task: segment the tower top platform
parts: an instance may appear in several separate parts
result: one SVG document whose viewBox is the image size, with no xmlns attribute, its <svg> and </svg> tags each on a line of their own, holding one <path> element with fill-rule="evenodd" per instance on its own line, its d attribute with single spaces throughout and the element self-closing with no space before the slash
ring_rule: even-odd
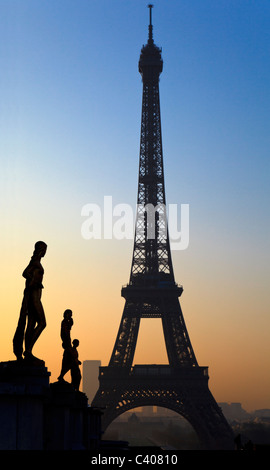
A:
<svg viewBox="0 0 270 470">
<path fill-rule="evenodd" d="M 143 78 L 143 79 L 150 76 L 155 77 L 159 77 L 163 69 L 163 62 L 161 54 L 162 49 L 155 45 L 153 38 L 152 12 L 153 5 L 150 4 L 148 5 L 150 13 L 148 31 L 148 40 L 147 44 L 142 46 L 139 62 L 139 71 Z"/>
</svg>

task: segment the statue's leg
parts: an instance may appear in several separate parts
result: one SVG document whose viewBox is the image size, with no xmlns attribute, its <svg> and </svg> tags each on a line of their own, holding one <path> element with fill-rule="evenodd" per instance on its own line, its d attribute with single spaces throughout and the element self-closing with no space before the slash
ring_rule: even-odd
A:
<svg viewBox="0 0 270 470">
<path fill-rule="evenodd" d="M 79 367 L 80 366 L 75 366 L 71 368 L 72 384 L 75 389 L 75 390 L 79 390 L 81 379 L 81 373 Z"/>
<path fill-rule="evenodd" d="M 33 345 L 32 339 L 33 337 L 36 323 L 35 314 L 35 310 L 32 303 L 32 299 L 29 300 L 28 308 L 28 312 L 27 325 L 25 333 L 25 350 L 24 355 L 27 353 L 31 353 Z"/>
<path fill-rule="evenodd" d="M 31 303 L 29 302 L 28 324 L 25 336 L 25 351 L 24 356 L 26 357 L 32 355 L 32 351 L 33 347 L 41 333 L 46 326 L 46 321 L 43 307 L 41 301 L 41 292 L 38 290 L 32 292 L 31 299 Z"/>
<path fill-rule="evenodd" d="M 25 329 L 27 313 L 28 299 L 28 293 L 24 291 L 24 295 L 21 307 L 20 314 L 17 327 L 14 335 L 13 342 L 13 349 L 14 353 L 18 360 L 22 359 L 23 348 L 23 344 Z"/>
<path fill-rule="evenodd" d="M 59 378 L 58 376 L 58 380 L 63 380 L 64 376 L 71 368 L 71 358 L 69 349 L 65 349 L 63 355 L 61 372 Z"/>
</svg>

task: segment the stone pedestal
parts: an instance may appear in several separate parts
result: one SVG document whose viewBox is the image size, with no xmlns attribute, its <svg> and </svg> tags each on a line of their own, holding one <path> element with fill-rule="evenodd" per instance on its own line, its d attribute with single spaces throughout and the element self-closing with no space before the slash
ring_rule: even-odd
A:
<svg viewBox="0 0 270 470">
<path fill-rule="evenodd" d="M 67 382 L 62 383 L 58 382 L 50 384 L 49 380 L 50 374 L 44 365 L 32 365 L 24 361 L 12 361 L 0 363 L 0 450 L 94 450 L 98 449 L 101 437 L 101 411 L 88 406 L 88 398 L 84 393 L 74 390 L 73 386 Z"/>
<path fill-rule="evenodd" d="M 86 425 L 88 440 L 88 450 L 93 451 L 98 451 L 100 449 L 102 434 L 101 422 L 101 418 L 103 413 L 101 409 L 88 406 L 87 421 Z"/>
<path fill-rule="evenodd" d="M 87 397 L 84 393 L 74 390 L 71 384 L 66 382 L 55 382 L 50 385 L 50 400 L 46 408 L 45 428 L 46 432 L 44 445 L 47 450 L 71 450 L 75 449 L 80 450 L 87 449 L 88 445 L 87 420 L 88 407 L 87 403 L 88 401 Z"/>
<path fill-rule="evenodd" d="M 45 366 L 33 366 L 28 364 L 24 361 L 11 361 L 0 363 L 0 450 L 43 450 L 44 431 L 43 427 L 44 417 L 44 402 L 49 399 L 49 378 L 50 374 Z"/>
</svg>

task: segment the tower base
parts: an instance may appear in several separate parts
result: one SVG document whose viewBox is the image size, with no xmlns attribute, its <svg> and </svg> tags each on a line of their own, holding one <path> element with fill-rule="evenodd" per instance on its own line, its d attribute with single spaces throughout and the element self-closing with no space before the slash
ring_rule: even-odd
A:
<svg viewBox="0 0 270 470">
<path fill-rule="evenodd" d="M 173 410 L 188 420 L 197 434 L 203 449 L 210 450 L 234 450 L 234 437 L 231 429 L 210 391 L 208 387 L 208 369 L 204 367 L 186 367 L 175 369 L 165 365 L 136 365 L 129 371 L 117 370 L 111 367 L 100 367 L 100 387 L 91 405 L 103 408 L 102 425 L 103 433 L 111 422 L 124 412 L 137 407 L 150 405 L 163 407 Z"/>
</svg>

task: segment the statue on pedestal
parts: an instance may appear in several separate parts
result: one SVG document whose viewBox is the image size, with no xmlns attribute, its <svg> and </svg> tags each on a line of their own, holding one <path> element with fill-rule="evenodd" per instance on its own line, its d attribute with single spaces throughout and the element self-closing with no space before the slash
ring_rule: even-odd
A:
<svg viewBox="0 0 270 470">
<path fill-rule="evenodd" d="M 44 364 L 44 362 L 32 355 L 32 349 L 41 333 L 46 326 L 46 322 L 44 310 L 41 302 L 41 298 L 43 286 L 42 283 L 44 272 L 44 270 L 41 264 L 41 258 L 45 256 L 47 249 L 47 244 L 39 240 L 35 245 L 34 252 L 29 264 L 22 274 L 26 281 L 19 319 L 16 331 L 13 340 L 13 350 L 18 361 L 22 360 L 24 355 L 25 360 L 29 361 L 36 364 Z M 23 341 L 25 348 L 23 352 Z"/>
<path fill-rule="evenodd" d="M 60 335 L 62 340 L 62 346 L 64 350 L 63 354 L 61 372 L 57 380 L 61 383 L 65 382 L 64 378 L 65 374 L 69 371 L 71 372 L 71 383 L 75 390 L 79 390 L 80 383 L 81 379 L 81 374 L 79 366 L 81 363 L 78 358 L 78 353 L 77 348 L 80 342 L 76 339 L 74 339 L 71 344 L 71 339 L 70 332 L 73 325 L 72 311 L 68 309 L 64 313 L 64 317 L 61 323 L 61 331 Z"/>
<path fill-rule="evenodd" d="M 78 339 L 74 339 L 73 341 L 72 354 L 71 373 L 71 377 L 72 381 L 71 382 L 73 386 L 76 391 L 79 391 L 79 388 L 81 380 L 81 372 L 79 366 L 82 363 L 79 359 L 77 348 L 79 345 L 79 341 Z"/>
<path fill-rule="evenodd" d="M 70 332 L 73 325 L 72 312 L 70 309 L 66 309 L 63 316 L 64 317 L 61 323 L 61 330 L 60 334 L 62 341 L 62 346 L 64 350 L 63 355 L 61 372 L 59 378 L 58 376 L 58 381 L 64 381 L 64 376 L 71 368 L 71 350 L 72 348 Z"/>
</svg>

